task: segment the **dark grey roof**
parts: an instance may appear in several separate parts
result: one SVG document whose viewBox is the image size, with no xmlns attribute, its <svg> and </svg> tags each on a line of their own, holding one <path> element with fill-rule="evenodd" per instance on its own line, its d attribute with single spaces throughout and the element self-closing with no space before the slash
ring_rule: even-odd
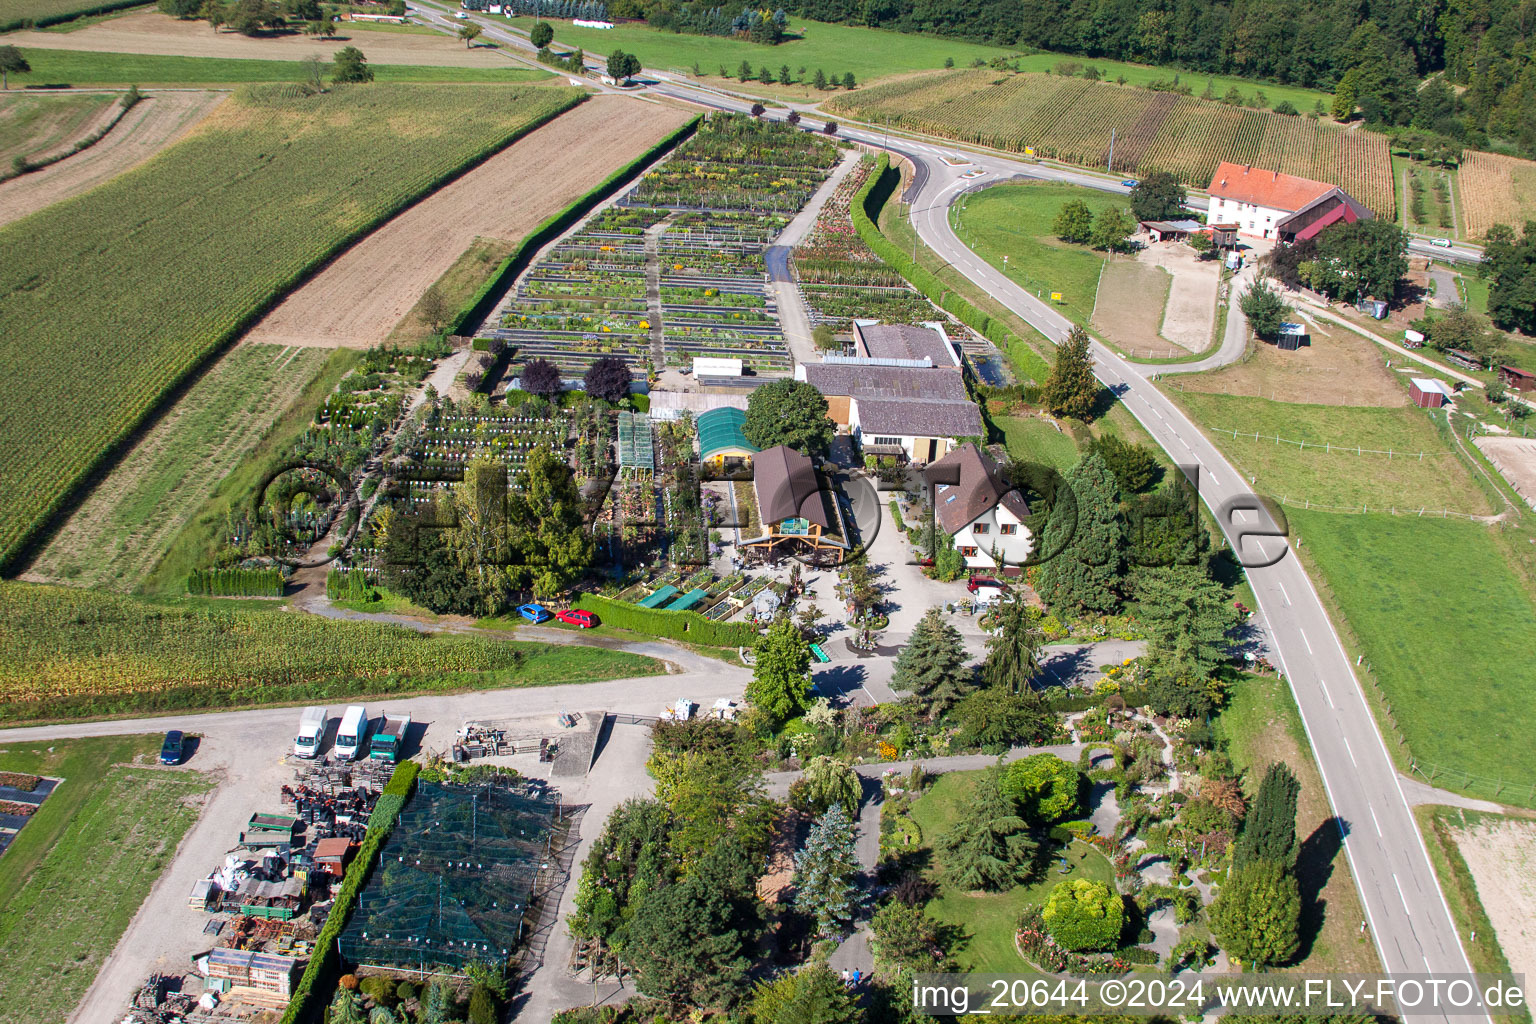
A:
<svg viewBox="0 0 1536 1024">
<path fill-rule="evenodd" d="M 928 467 L 925 474 L 932 486 L 935 516 L 939 524 L 946 532 L 953 534 L 1001 503 L 1020 521 L 1030 514 L 1021 492 L 1010 489 L 999 473 L 996 462 L 973 444 L 968 443 L 959 447 Z"/>
<path fill-rule="evenodd" d="M 753 460 L 754 486 L 761 519 L 765 525 L 775 524 L 792 517 L 806 518 L 826 529 L 830 526 L 813 462 L 810 458 L 783 444 L 758 453 Z"/>
<path fill-rule="evenodd" d="M 859 426 L 862 435 L 946 437 L 951 438 L 982 436 L 984 432 L 979 408 L 970 401 L 932 401 L 925 399 L 906 399 L 856 398 Z"/>
<path fill-rule="evenodd" d="M 931 328 L 906 325 L 875 324 L 871 325 L 857 324 L 854 328 L 863 342 L 864 354 L 877 358 L 915 359 L 931 358 L 935 366 L 956 366 L 956 358 L 951 344 Z"/>
<path fill-rule="evenodd" d="M 806 381 L 826 395 L 877 398 L 919 398 L 931 400 L 970 402 L 959 371 L 951 368 L 915 368 L 813 363 L 804 365 Z"/>
</svg>

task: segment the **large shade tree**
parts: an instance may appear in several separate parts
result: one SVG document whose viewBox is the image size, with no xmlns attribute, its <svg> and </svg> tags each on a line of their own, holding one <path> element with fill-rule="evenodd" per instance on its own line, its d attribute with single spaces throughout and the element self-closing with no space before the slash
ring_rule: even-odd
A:
<svg viewBox="0 0 1536 1024">
<path fill-rule="evenodd" d="M 782 378 L 756 388 L 751 394 L 743 423 L 743 433 L 751 443 L 762 449 L 785 445 L 808 455 L 817 456 L 825 454 L 835 433 L 835 425 L 828 415 L 827 401 L 813 385 L 788 378 Z"/>
</svg>

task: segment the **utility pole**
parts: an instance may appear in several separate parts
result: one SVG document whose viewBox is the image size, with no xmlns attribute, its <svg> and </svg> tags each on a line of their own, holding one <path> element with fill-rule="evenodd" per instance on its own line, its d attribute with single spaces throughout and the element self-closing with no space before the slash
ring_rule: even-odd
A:
<svg viewBox="0 0 1536 1024">
<path fill-rule="evenodd" d="M 1116 134 L 1116 130 L 1112 127 L 1111 140 L 1108 153 L 1107 171 L 1113 174 L 1113 157 Z"/>
</svg>

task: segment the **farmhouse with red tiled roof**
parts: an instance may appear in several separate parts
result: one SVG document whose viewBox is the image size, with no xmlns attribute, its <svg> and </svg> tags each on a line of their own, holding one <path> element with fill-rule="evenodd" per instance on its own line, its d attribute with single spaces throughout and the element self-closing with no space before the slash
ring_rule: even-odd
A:
<svg viewBox="0 0 1536 1024">
<path fill-rule="evenodd" d="M 1372 211 L 1337 186 L 1268 169 L 1223 162 L 1218 167 L 1209 186 L 1208 223 L 1237 223 L 1239 234 L 1251 237 L 1280 239 L 1288 242 L 1312 237 L 1331 224 L 1371 219 Z"/>
</svg>

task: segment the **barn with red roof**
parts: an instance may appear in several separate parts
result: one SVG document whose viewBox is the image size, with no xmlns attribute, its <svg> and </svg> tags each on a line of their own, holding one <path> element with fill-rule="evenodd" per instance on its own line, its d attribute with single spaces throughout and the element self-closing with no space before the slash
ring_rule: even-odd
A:
<svg viewBox="0 0 1536 1024">
<path fill-rule="evenodd" d="M 1208 223 L 1236 223 L 1240 235 L 1291 242 L 1313 237 L 1330 225 L 1369 219 L 1374 215 L 1369 209 L 1337 186 L 1268 169 L 1223 162 L 1218 166 L 1208 189 L 1210 199 Z"/>
</svg>

